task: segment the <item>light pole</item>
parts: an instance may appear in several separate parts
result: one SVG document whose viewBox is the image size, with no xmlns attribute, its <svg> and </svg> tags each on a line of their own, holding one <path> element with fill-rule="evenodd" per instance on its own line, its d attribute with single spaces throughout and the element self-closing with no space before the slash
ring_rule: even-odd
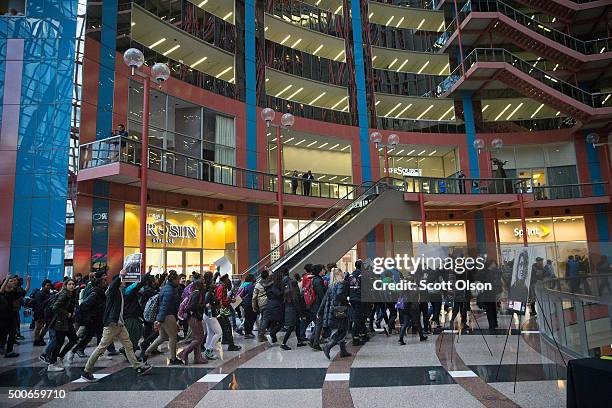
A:
<svg viewBox="0 0 612 408">
<path fill-rule="evenodd" d="M 491 142 L 491 148 L 487 148 L 484 139 L 476 138 L 473 143 L 473 147 L 477 150 L 479 155 L 483 149 L 487 155 L 486 159 L 488 163 L 488 169 L 490 173 L 492 179 L 493 177 L 492 158 L 490 153 L 492 149 L 497 151 L 503 147 L 503 140 L 500 138 L 494 138 Z"/>
<path fill-rule="evenodd" d="M 380 146 L 384 147 L 384 159 L 385 173 L 386 177 L 389 177 L 388 148 L 389 147 L 395 147 L 399 142 L 399 136 L 396 134 L 391 134 L 388 136 L 387 143 L 382 143 L 382 134 L 377 131 L 373 131 L 370 136 L 370 142 L 375 144 L 376 148 L 379 148 Z"/>
<path fill-rule="evenodd" d="M 283 198 L 284 182 L 282 172 L 282 153 L 281 132 L 281 128 L 290 128 L 295 123 L 295 117 L 290 113 L 286 113 L 281 116 L 281 124 L 277 125 L 273 123 L 276 113 L 272 108 L 264 108 L 261 113 L 261 118 L 265 121 L 268 128 L 272 127 L 276 128 L 277 165 L 277 204 L 279 228 L 279 244 L 280 256 L 284 256 L 284 249 L 283 244 L 284 240 L 283 223 Z"/>
<path fill-rule="evenodd" d="M 389 146 L 394 147 L 399 144 L 399 136 L 396 134 L 390 134 L 387 139 L 387 143 L 382 143 L 382 135 L 379 131 L 375 131 L 370 134 L 370 142 L 375 144 L 377 150 L 381 145 L 384 149 L 384 158 L 385 174 L 388 179 L 390 174 L 389 170 L 388 149 Z M 391 254 L 393 258 L 395 256 L 394 245 L 394 229 L 393 222 L 391 219 L 390 224 Z"/>
<path fill-rule="evenodd" d="M 131 69 L 131 74 L 139 76 L 143 79 L 143 108 L 141 146 L 141 156 L 140 177 L 141 181 L 140 190 L 140 220 L 139 243 L 139 249 L 141 253 L 141 272 L 144 273 L 146 266 L 146 234 L 148 177 L 148 150 L 149 104 L 151 76 L 136 70 L 144 64 L 144 56 L 142 52 L 135 48 L 129 48 L 123 55 L 124 61 Z M 170 70 L 166 63 L 155 63 L 151 69 L 151 74 L 155 82 L 160 84 L 165 81 L 170 77 Z"/>
</svg>

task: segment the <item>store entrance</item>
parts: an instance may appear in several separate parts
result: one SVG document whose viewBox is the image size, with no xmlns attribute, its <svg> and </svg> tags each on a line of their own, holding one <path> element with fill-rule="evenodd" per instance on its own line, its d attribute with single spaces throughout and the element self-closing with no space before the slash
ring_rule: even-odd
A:
<svg viewBox="0 0 612 408">
<path fill-rule="evenodd" d="M 178 274 L 185 274 L 189 278 L 194 272 L 201 274 L 202 270 L 201 250 L 166 250 L 166 258 L 165 260 L 166 270 L 176 270 Z"/>
</svg>

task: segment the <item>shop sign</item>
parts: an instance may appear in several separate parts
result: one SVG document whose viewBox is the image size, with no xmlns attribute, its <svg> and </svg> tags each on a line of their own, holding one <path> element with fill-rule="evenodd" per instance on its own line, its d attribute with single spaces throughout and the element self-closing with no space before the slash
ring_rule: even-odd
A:
<svg viewBox="0 0 612 408">
<path fill-rule="evenodd" d="M 422 176 L 422 169 L 407 168 L 399 167 L 395 167 L 393 168 L 389 168 L 389 173 L 391 174 L 395 174 L 403 176 L 419 177 Z"/>
<path fill-rule="evenodd" d="M 164 220 L 161 214 L 151 214 L 150 216 L 155 221 L 151 223 L 147 223 L 146 228 L 146 233 L 147 237 L 151 237 L 152 243 L 159 243 L 174 244 L 174 239 L 197 239 L 198 235 L 198 230 L 197 226 L 181 225 L 176 225 Z"/>
<path fill-rule="evenodd" d="M 551 232 L 549 228 L 544 226 L 538 226 L 532 227 L 528 226 L 526 229 L 528 238 L 544 238 L 548 236 Z M 514 236 L 517 238 L 523 238 L 523 232 L 522 228 L 514 228 Z"/>
</svg>

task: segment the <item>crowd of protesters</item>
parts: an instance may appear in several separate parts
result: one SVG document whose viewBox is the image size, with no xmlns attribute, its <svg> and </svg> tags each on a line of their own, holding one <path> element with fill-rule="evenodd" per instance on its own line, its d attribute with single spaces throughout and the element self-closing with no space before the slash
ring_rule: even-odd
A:
<svg viewBox="0 0 612 408">
<path fill-rule="evenodd" d="M 355 346 L 363 345 L 377 329 L 389 336 L 396 334 L 400 345 L 404 345 L 407 332 L 412 328 L 423 342 L 430 333 L 438 333 L 444 328 L 440 321 L 441 315 L 453 309 L 446 321 L 454 328 L 457 315 L 461 317 L 461 331 L 471 331 L 468 314 L 473 301 L 486 312 L 489 329 L 497 329 L 497 302 L 504 280 L 495 260 L 489 259 L 483 271 L 470 271 L 461 278 L 496 282 L 490 293 L 475 295 L 467 290 L 454 293 L 430 291 L 424 296 L 417 291 L 391 300 L 368 301 L 362 292 L 363 263 L 358 259 L 352 272 L 343 272 L 333 264 L 306 264 L 303 272 L 290 276 L 287 270 L 275 270 L 272 274 L 266 267 L 256 275 L 247 275 L 243 281 L 232 281 L 229 275 L 207 272 L 202 275 L 193 272 L 189 279 L 173 270 L 155 276 L 150 270 L 137 282 L 126 283 L 124 270 L 112 277 L 103 272 L 96 272 L 84 277 L 79 274 L 60 282 L 44 281 L 30 293 L 30 278 L 8 277 L 2 280 L 0 288 L 0 350 L 8 358 L 19 357 L 13 347 L 26 339 L 21 334 L 20 310 L 24 307 L 24 315 L 31 316 L 32 339 L 34 347 L 40 347 L 40 360 L 46 363 L 48 372 L 59 372 L 76 359 L 86 361 L 81 376 L 88 381 L 95 381 L 94 368 L 98 359 L 125 358 L 139 375 L 145 375 L 151 368 L 148 358 L 160 353 L 160 345 L 168 343 L 167 365 L 205 364 L 220 357 L 224 345 L 228 351 L 239 351 L 236 338 L 255 339 L 291 351 L 289 340 L 295 335 L 297 348 L 308 346 L 330 358 L 330 351 L 338 345 L 342 357 L 351 355 L 345 346 L 348 339 Z M 413 275 L 410 279 L 424 279 L 430 282 L 457 279 L 454 273 L 426 270 Z M 397 280 L 400 274 L 394 267 L 384 272 L 382 279 Z M 88 357 L 86 348 L 95 344 L 95 348 Z M 539 257 L 534 268 L 544 267 Z M 487 274 L 485 279 L 475 273 Z M 115 341 L 121 345 L 117 351 Z"/>
</svg>

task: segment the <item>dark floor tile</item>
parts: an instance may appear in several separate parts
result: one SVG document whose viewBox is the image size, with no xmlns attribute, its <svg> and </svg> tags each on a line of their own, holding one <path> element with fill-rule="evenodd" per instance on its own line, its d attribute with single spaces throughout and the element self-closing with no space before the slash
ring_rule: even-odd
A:
<svg viewBox="0 0 612 408">
<path fill-rule="evenodd" d="M 402 386 L 425 385 L 454 384 L 455 382 L 451 376 L 441 366 L 425 366 L 423 367 L 392 367 L 370 368 L 352 368 L 350 378 L 350 387 L 383 387 Z M 435 381 L 430 380 L 429 374 L 429 370 L 433 370 L 437 373 Z"/>
<path fill-rule="evenodd" d="M 518 365 L 517 381 L 540 381 L 566 379 L 566 368 L 556 364 L 519 364 Z M 498 365 L 470 365 L 469 368 L 473 370 L 478 376 L 488 383 L 497 382 L 513 382 L 515 377 L 515 364 L 504 364 L 499 367 L 499 375 L 497 375 Z"/>
<path fill-rule="evenodd" d="M 146 376 L 138 376 L 132 368 L 128 367 L 121 370 L 85 387 L 83 391 L 149 391 L 184 390 L 208 373 L 212 369 L 208 368 L 182 367 L 154 367 Z"/>
<path fill-rule="evenodd" d="M 80 368 L 76 367 L 67 367 L 63 372 L 48 372 L 45 365 L 40 367 L 19 367 L 0 373 L 0 386 L 5 387 L 27 387 L 46 388 L 58 387 L 80 378 Z"/>
<path fill-rule="evenodd" d="M 321 389 L 325 379 L 326 369 L 320 368 L 304 368 L 300 369 L 284 368 L 238 368 L 212 389 L 219 390 L 256 390 L 279 389 Z"/>
</svg>

